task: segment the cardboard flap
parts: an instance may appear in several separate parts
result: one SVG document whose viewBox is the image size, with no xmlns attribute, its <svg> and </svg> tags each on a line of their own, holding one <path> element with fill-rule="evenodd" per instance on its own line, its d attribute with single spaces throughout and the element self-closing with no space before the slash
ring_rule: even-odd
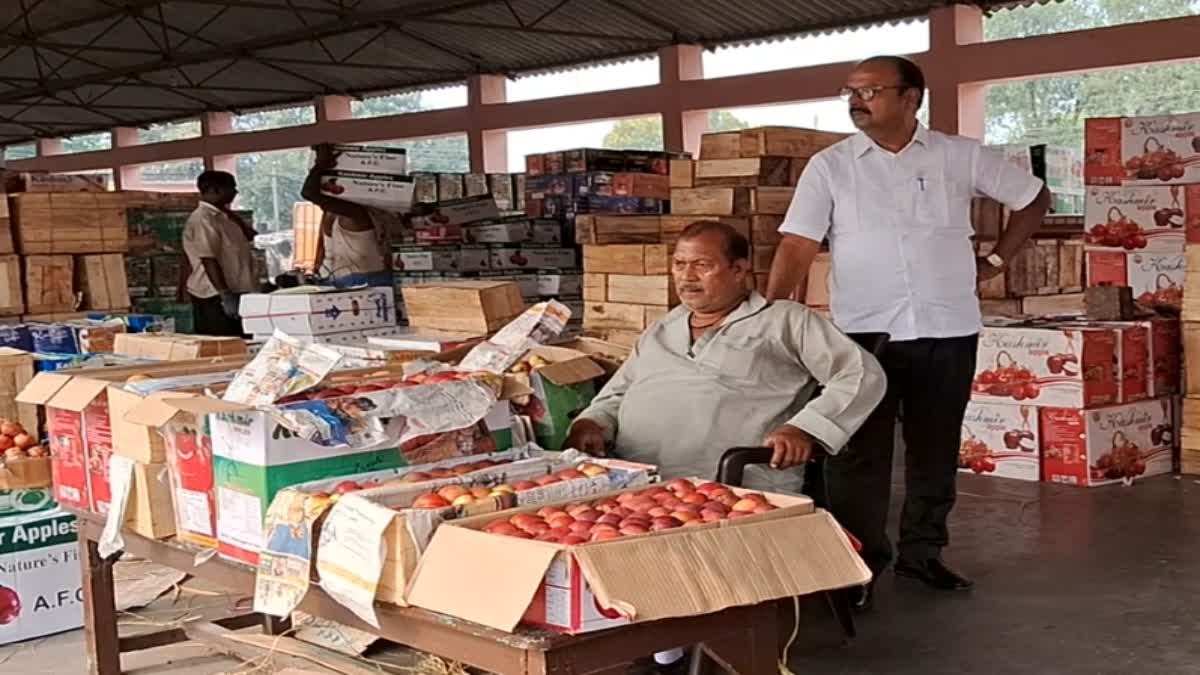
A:
<svg viewBox="0 0 1200 675">
<path fill-rule="evenodd" d="M 43 405 L 48 401 L 64 386 L 71 380 L 73 376 L 48 372 L 46 373 L 38 373 L 22 390 L 15 398 L 16 402 Z"/>
<path fill-rule="evenodd" d="M 818 511 L 809 515 L 742 524 L 730 521 L 721 527 L 678 530 L 660 536 L 638 537 L 576 547 L 572 552 L 601 606 L 615 610 L 639 622 L 710 613 L 727 608 L 863 584 L 870 580 L 871 572 L 855 552 L 842 529 L 828 512 Z"/>
<path fill-rule="evenodd" d="M 558 385 L 570 385 L 594 379 L 605 374 L 604 369 L 584 353 L 563 347 L 545 346 L 533 348 L 530 353 L 544 358 L 551 363 L 536 369 L 537 374 Z"/>
<path fill-rule="evenodd" d="M 194 394 L 179 392 L 160 392 L 147 397 L 128 411 L 123 418 L 125 422 L 156 428 L 161 427 L 169 422 L 178 412 L 187 412 L 195 414 L 205 414 L 217 412 L 235 412 L 250 409 L 246 406 Z"/>
<path fill-rule="evenodd" d="M 562 551 L 553 545 L 489 534 L 460 527 L 444 526 L 437 529 L 429 546 L 422 557 L 407 595 L 408 604 L 466 619 L 500 630 L 512 631 L 527 610 L 552 561 Z"/>
<path fill-rule="evenodd" d="M 53 407 L 75 412 L 82 412 L 100 394 L 106 390 L 110 383 L 108 381 L 82 377 L 75 377 L 68 382 L 48 401 L 47 405 Z"/>
</svg>

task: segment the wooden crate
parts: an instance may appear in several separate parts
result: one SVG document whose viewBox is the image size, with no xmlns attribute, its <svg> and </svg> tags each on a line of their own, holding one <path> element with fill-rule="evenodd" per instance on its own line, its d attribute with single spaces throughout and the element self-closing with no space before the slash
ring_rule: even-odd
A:
<svg viewBox="0 0 1200 675">
<path fill-rule="evenodd" d="M 13 255 L 2 255 L 0 259 L 0 316 L 18 316 L 24 312 L 24 296 L 22 280 L 21 261 L 19 256 Z"/>
<path fill-rule="evenodd" d="M 24 351 L 0 346 L 0 417 L 17 421 L 36 438 L 40 438 L 38 408 L 35 404 L 17 403 L 16 395 L 25 388 L 34 376 L 34 360 L 32 355 Z"/>
<path fill-rule="evenodd" d="M 672 190 L 671 213 L 678 215 L 735 216 L 756 214 L 765 215 L 785 215 L 790 204 L 794 191 L 793 187 L 711 187 Z"/>
<path fill-rule="evenodd" d="M 1086 295 L 1081 292 L 1039 296 L 1030 296 L 1021 300 L 1022 313 L 1033 316 L 1048 316 L 1086 313 Z"/>
<path fill-rule="evenodd" d="M 824 149 L 848 137 L 847 133 L 829 132 L 793 127 L 768 126 L 741 130 L 739 134 L 739 156 L 744 157 L 778 156 L 807 159 Z"/>
<path fill-rule="evenodd" d="M 458 281 L 405 286 L 401 289 L 410 326 L 414 327 L 485 334 L 497 330 L 523 312 L 525 308 L 518 283 L 512 282 L 485 281 Z"/>
<path fill-rule="evenodd" d="M 998 299 L 980 300 L 980 309 L 983 316 L 1002 316 L 1013 317 L 1022 315 L 1022 301 L 1018 298 L 1008 298 L 1004 299 Z"/>
<path fill-rule="evenodd" d="M 1059 241 L 1051 239 L 1030 240 L 1009 260 L 1005 273 L 1007 295 L 1011 297 L 1023 297 L 1035 295 L 1052 295 L 1060 292 L 1060 262 Z M 981 250 L 987 249 L 981 243 Z"/>
<path fill-rule="evenodd" d="M 644 331 L 612 330 L 584 330 L 585 337 L 598 339 L 613 344 L 629 348 L 634 348 Z"/>
<path fill-rule="evenodd" d="M 696 163 L 694 182 L 695 187 L 744 187 L 767 186 L 791 186 L 791 159 L 784 157 L 758 157 L 752 158 L 701 160 Z"/>
<path fill-rule="evenodd" d="M 985 241 L 994 242 L 999 240 L 1008 216 L 1008 211 L 1002 204 L 989 198 L 974 198 L 971 203 L 971 220 L 977 241 Z"/>
<path fill-rule="evenodd" d="M 719 159 L 733 159 L 741 157 L 741 135 L 739 131 L 707 133 L 701 136 L 700 160 Z"/>
<path fill-rule="evenodd" d="M 15 253 L 12 225 L 7 196 L 0 193 L 0 255 L 5 255 Z"/>
<path fill-rule="evenodd" d="M 23 254 L 76 254 L 122 252 L 128 251 L 128 228 L 123 193 L 81 193 L 29 193 L 16 195 L 10 198 L 10 208 L 19 251 Z"/>
<path fill-rule="evenodd" d="M 607 274 L 585 272 L 582 276 L 582 295 L 585 302 L 607 302 Z"/>
<path fill-rule="evenodd" d="M 670 266 L 670 258 L 668 246 L 659 244 L 651 245 L 628 244 L 630 245 L 584 245 L 583 250 L 583 267 L 585 272 L 592 273 L 638 275 L 655 275 L 668 273 Z"/>
<path fill-rule="evenodd" d="M 25 282 L 26 312 L 32 315 L 63 312 L 69 313 L 77 311 L 78 303 L 74 282 L 74 261 L 71 255 L 38 256 L 25 256 Z"/>
<path fill-rule="evenodd" d="M 1200 323 L 1196 322 L 1186 321 L 1182 324 L 1182 341 L 1184 356 L 1184 371 L 1185 375 L 1184 392 L 1190 396 L 1200 396 Z"/>
<path fill-rule="evenodd" d="M 678 239 L 681 232 L 690 224 L 700 221 L 715 221 L 724 223 L 729 225 L 741 235 L 749 238 L 751 234 L 750 229 L 751 217 L 737 216 L 672 215 L 662 217 L 663 243 L 673 245 Z"/>
<path fill-rule="evenodd" d="M 1007 270 L 1003 270 L 999 275 L 986 280 L 978 280 L 977 289 L 977 294 L 980 299 L 1002 299 L 1007 297 Z M 994 247 L 993 242 L 980 242 L 978 245 L 978 254 L 982 257 L 990 255 Z"/>
<path fill-rule="evenodd" d="M 1084 264 L 1085 258 L 1084 241 L 1072 239 L 1059 241 L 1059 263 L 1058 267 L 1059 277 L 1058 284 L 1060 293 L 1080 293 L 1086 285 L 1085 270 Z"/>
<path fill-rule="evenodd" d="M 750 241 L 752 245 L 777 245 L 783 238 L 779 231 L 783 221 L 783 216 L 777 215 L 755 215 L 750 217 Z"/>
<path fill-rule="evenodd" d="M 682 188 L 690 188 L 695 186 L 694 179 L 695 161 L 690 159 L 673 159 L 669 161 L 669 184 L 671 189 Z"/>
<path fill-rule="evenodd" d="M 1051 295 L 1060 293 L 1059 276 L 1059 263 L 1060 259 L 1059 242 L 1053 239 L 1034 240 L 1035 254 L 1035 274 L 1039 285 L 1036 292 L 1040 295 Z"/>
<path fill-rule="evenodd" d="M 585 303 L 584 326 L 585 330 L 608 330 L 643 331 L 648 325 L 648 311 L 653 308 L 643 305 L 612 303 Z"/>
<path fill-rule="evenodd" d="M 1179 425 L 1181 432 L 1180 444 L 1181 448 L 1181 472 L 1190 475 L 1200 475 L 1200 400 L 1190 395 L 1183 400 L 1181 418 Z"/>
<path fill-rule="evenodd" d="M 605 302 L 672 307 L 678 305 L 679 301 L 670 275 L 662 275 L 642 276 L 612 274 L 606 275 Z"/>
<path fill-rule="evenodd" d="M 26 323 L 53 323 L 83 319 L 87 319 L 91 313 L 87 311 L 57 311 L 55 312 L 48 312 L 25 314 L 21 316 L 21 320 Z M 122 309 L 111 310 L 111 313 L 128 313 L 130 308 L 120 308 Z"/>
<path fill-rule="evenodd" d="M 79 290 L 82 295 L 82 308 L 92 310 L 108 310 L 131 306 L 126 273 L 124 255 L 120 254 L 81 255 L 76 258 L 76 277 L 79 283 Z"/>
<path fill-rule="evenodd" d="M 662 242 L 662 217 L 655 215 L 577 215 L 575 219 L 576 244 L 653 244 Z"/>
<path fill-rule="evenodd" d="M 776 251 L 776 246 L 766 245 L 761 245 L 757 246 L 752 246 L 751 253 L 752 267 L 752 271 L 756 273 L 769 273 L 771 269 L 771 265 Z"/>
</svg>

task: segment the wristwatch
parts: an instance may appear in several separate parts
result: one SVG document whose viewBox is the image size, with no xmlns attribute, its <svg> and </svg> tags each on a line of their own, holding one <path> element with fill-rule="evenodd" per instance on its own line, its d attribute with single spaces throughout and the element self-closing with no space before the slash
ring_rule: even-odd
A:
<svg viewBox="0 0 1200 675">
<path fill-rule="evenodd" d="M 1004 258 L 998 254 L 993 252 L 984 258 L 988 263 L 994 267 L 998 268 L 1002 268 L 1004 266 L 1005 262 Z"/>
</svg>

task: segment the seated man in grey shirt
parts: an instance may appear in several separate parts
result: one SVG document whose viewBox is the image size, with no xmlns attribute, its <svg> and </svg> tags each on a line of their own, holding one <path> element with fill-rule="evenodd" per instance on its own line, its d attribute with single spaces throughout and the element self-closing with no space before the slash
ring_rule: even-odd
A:
<svg viewBox="0 0 1200 675">
<path fill-rule="evenodd" d="M 770 302 L 748 288 L 750 275 L 749 244 L 745 237 L 725 223 L 702 221 L 691 224 L 682 233 L 673 254 L 672 277 L 682 304 L 642 334 L 632 355 L 574 423 L 565 446 L 600 455 L 611 442 L 618 457 L 659 465 L 664 477 L 714 476 L 721 453 L 733 446 L 767 446 L 774 450 L 771 468 L 749 467 L 746 484 L 758 490 L 799 492 L 803 467 L 817 442 L 826 452 L 837 453 L 880 401 L 887 385 L 878 361 L 820 315 L 795 302 Z M 809 399 L 818 384 L 824 388 L 819 396 Z"/>
</svg>

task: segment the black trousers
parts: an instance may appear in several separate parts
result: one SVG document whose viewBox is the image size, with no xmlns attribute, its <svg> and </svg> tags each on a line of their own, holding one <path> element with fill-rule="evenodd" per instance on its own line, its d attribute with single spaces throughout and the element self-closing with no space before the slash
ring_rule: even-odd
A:
<svg viewBox="0 0 1200 675">
<path fill-rule="evenodd" d="M 898 547 L 901 558 L 918 562 L 938 556 L 949 541 L 947 519 L 955 503 L 958 453 L 962 423 L 975 369 L 977 335 L 963 337 L 894 342 L 889 344 L 881 361 L 889 381 L 885 398 L 840 454 L 826 458 L 824 476 L 829 509 L 840 522 L 863 543 L 863 559 L 876 574 L 886 568 L 894 557 L 887 531 L 887 519 L 890 502 L 896 420 L 900 419 L 905 448 L 905 498 L 901 518 Z"/>
<path fill-rule="evenodd" d="M 192 305 L 194 328 L 195 335 L 226 336 L 244 337 L 240 318 L 229 318 L 224 312 L 220 295 L 209 298 L 197 298 L 188 294 Z"/>
</svg>

